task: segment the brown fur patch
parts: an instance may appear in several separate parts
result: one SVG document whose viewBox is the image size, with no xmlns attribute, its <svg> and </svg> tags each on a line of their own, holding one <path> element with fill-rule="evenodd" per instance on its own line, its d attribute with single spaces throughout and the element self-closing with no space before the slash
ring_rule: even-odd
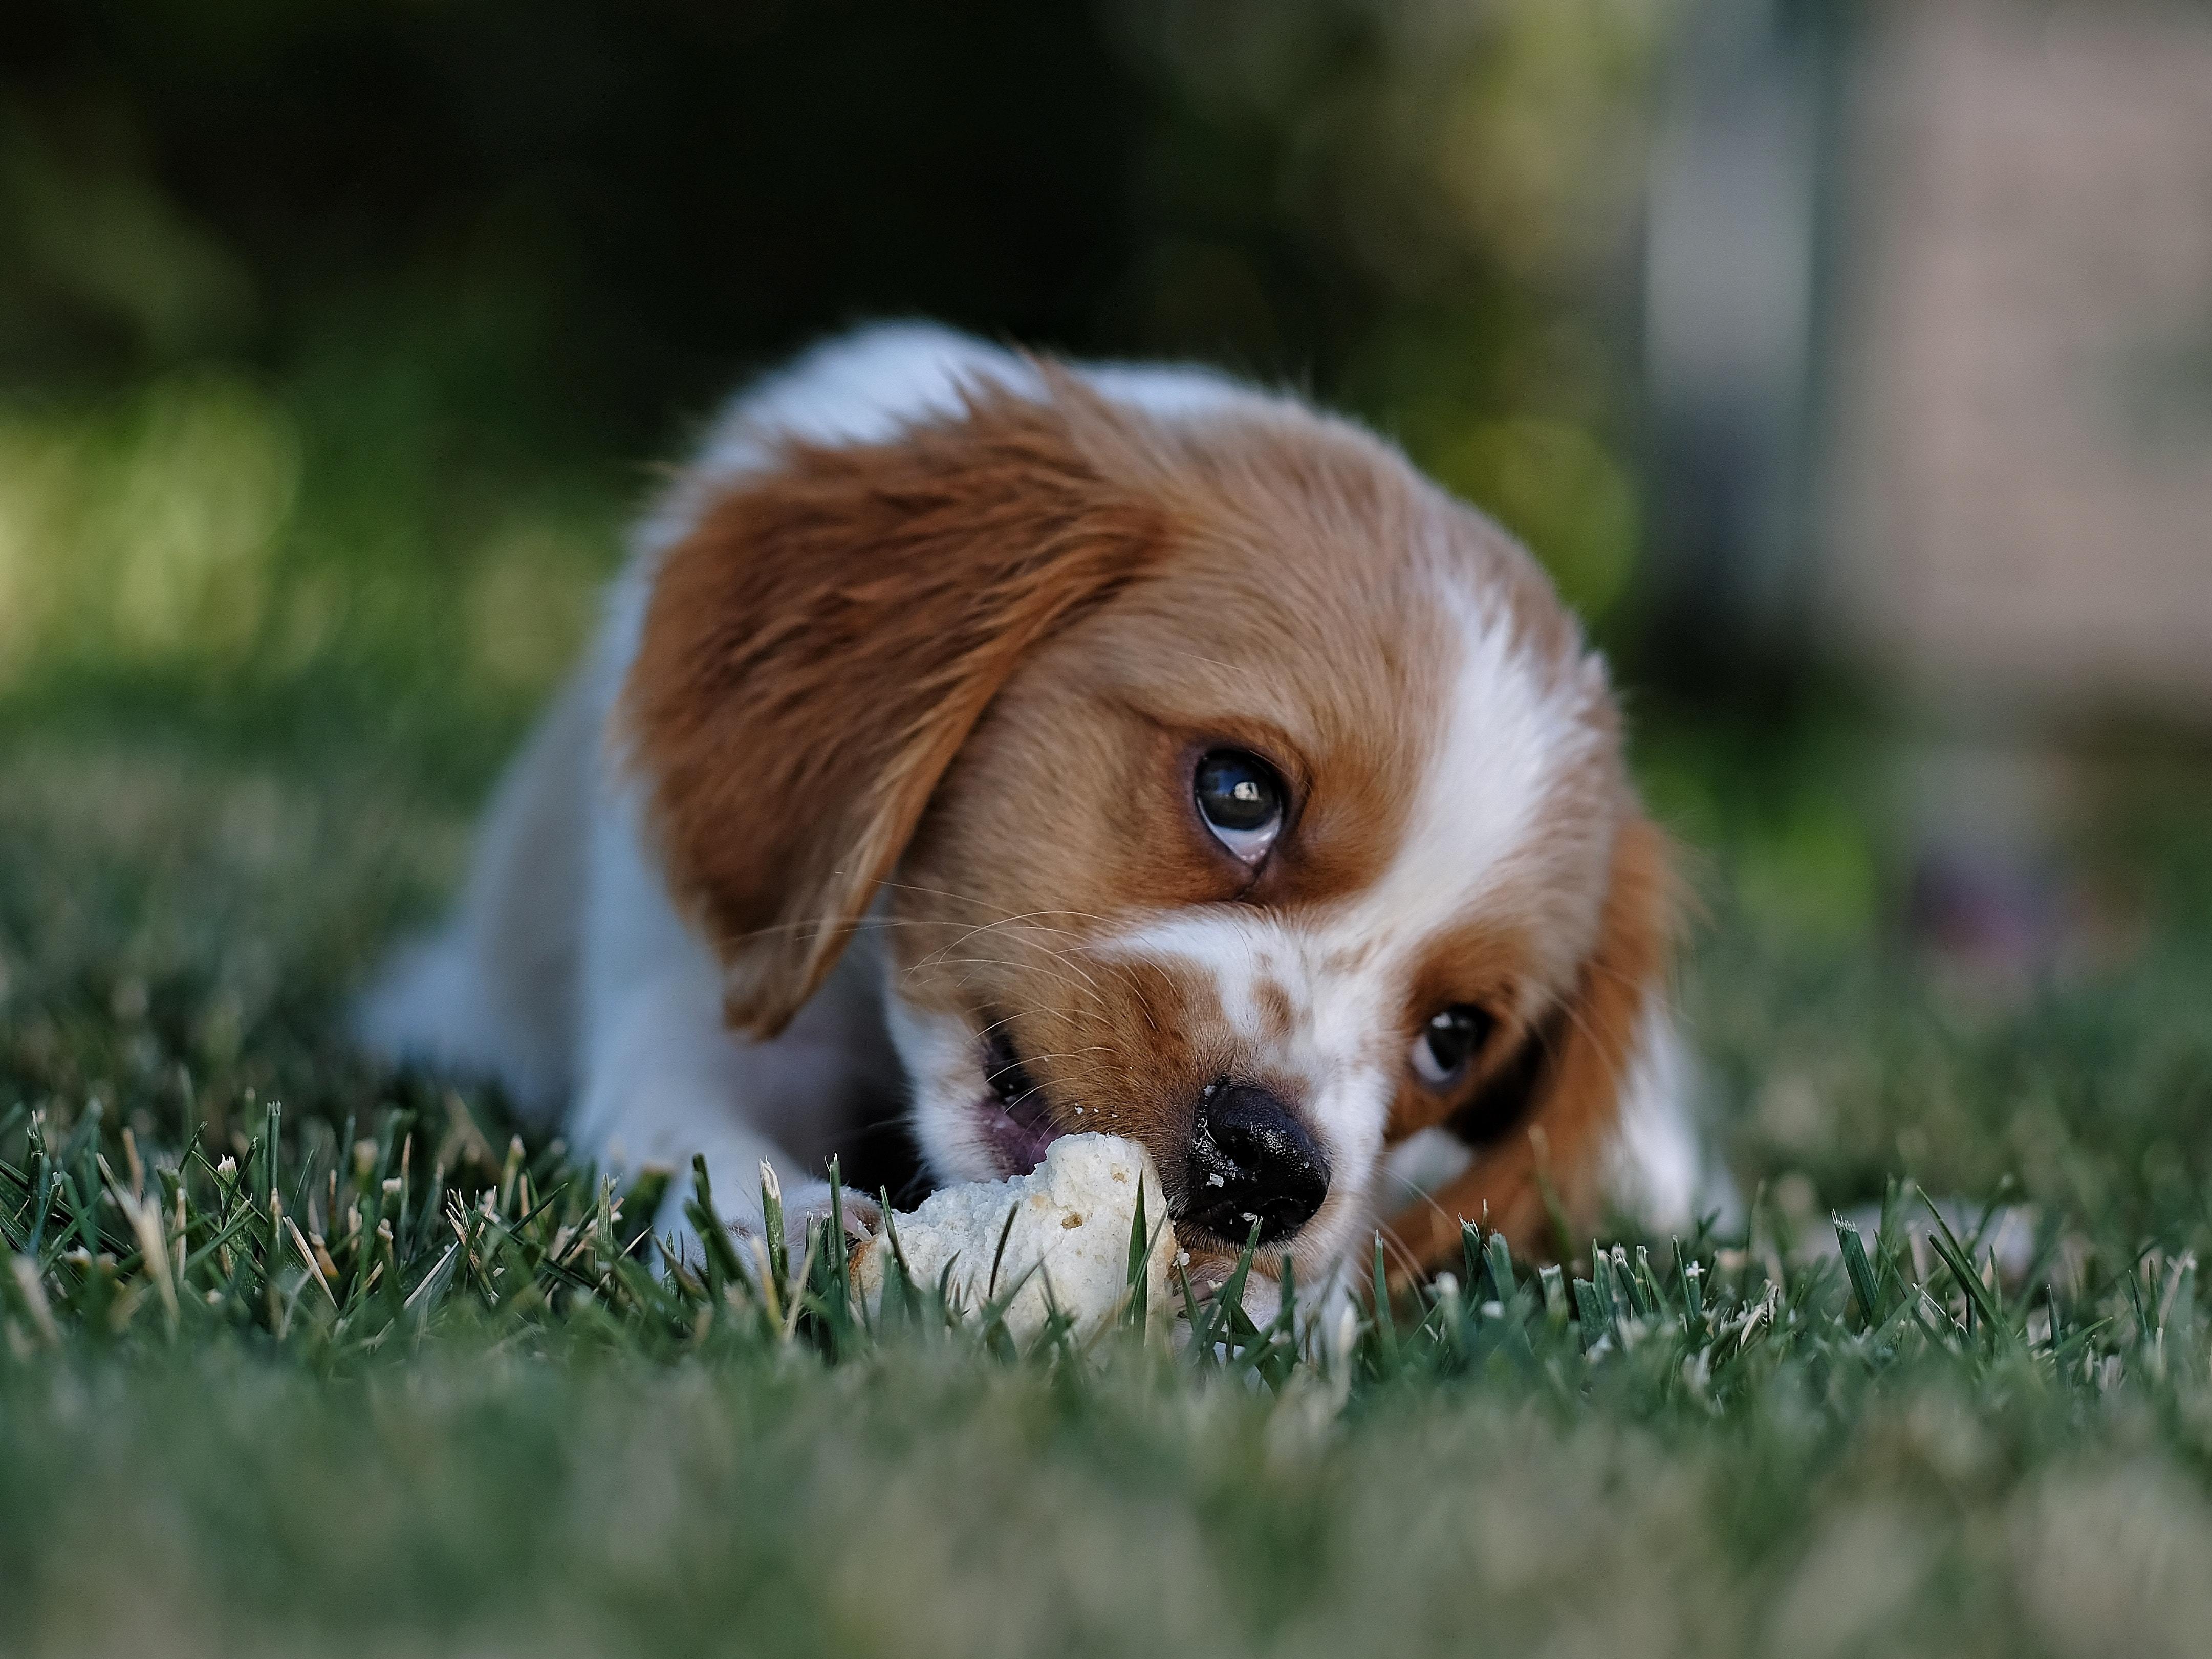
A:
<svg viewBox="0 0 2212 1659">
<path fill-rule="evenodd" d="M 1457 1255 L 1462 1219 L 1483 1221 L 1504 1232 L 1516 1250 L 1548 1256 L 1553 1245 L 1544 1189 L 1548 1182 L 1571 1224 L 1592 1222 L 1599 1200 L 1602 1156 L 1618 1115 L 1619 1100 L 1641 1018 L 1651 999 L 1662 994 L 1676 903 L 1665 836 L 1648 820 L 1638 816 L 1624 824 L 1615 842 L 1599 941 L 1534 1073 L 1534 1099 L 1523 1127 L 1484 1152 L 1462 1176 L 1396 1216 L 1389 1224 L 1407 1265 L 1427 1270 Z"/>
<path fill-rule="evenodd" d="M 1056 629 L 1146 569 L 1166 543 L 1159 505 L 1106 481 L 1101 455 L 1125 441 L 1119 416 L 1061 373 L 1046 369 L 1053 395 L 1042 403 L 979 390 L 963 419 L 923 427 L 890 444 L 834 447 L 792 444 L 775 470 L 737 481 L 664 558 L 623 708 L 676 891 L 696 906 L 726 965 L 732 1021 L 762 1036 L 777 1031 L 818 985 L 906 842 L 945 769 L 1013 667 Z"/>
<path fill-rule="evenodd" d="M 1423 769 L 1449 651 L 1423 552 L 1434 514 L 1462 512 L 1422 494 L 1413 475 L 1370 440 L 1309 418 L 1250 418 L 1162 436 L 1165 465 L 1144 483 L 1169 509 L 1173 556 L 1037 651 L 1010 681 L 955 763 L 908 854 L 908 870 L 936 886 L 1016 910 L 1048 906 L 1097 921 L 1140 910 L 1237 899 L 1289 912 L 1338 900 L 1371 885 L 1396 849 Z M 1189 799 L 1189 768 L 1207 747 L 1249 748 L 1276 767 L 1291 791 L 1291 822 L 1256 880 L 1212 841 Z M 1472 556 L 1504 562 L 1516 554 L 1492 532 Z"/>
</svg>

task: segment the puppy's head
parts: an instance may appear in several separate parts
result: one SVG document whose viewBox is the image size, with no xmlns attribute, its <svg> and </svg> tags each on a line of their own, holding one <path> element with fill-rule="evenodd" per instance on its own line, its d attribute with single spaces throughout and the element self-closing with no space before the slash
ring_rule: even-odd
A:
<svg viewBox="0 0 2212 1659">
<path fill-rule="evenodd" d="M 963 411 L 876 445 L 785 447 L 775 465 L 728 483 L 659 566 L 625 709 L 672 875 L 722 955 L 733 1024 L 772 1033 L 812 994 L 857 927 L 884 922 L 890 1027 L 914 1080 L 916 1134 L 939 1180 L 993 1179 L 1033 1166 L 1054 1134 L 1099 1129 L 1142 1140 L 1162 1175 L 1185 1243 L 1218 1255 L 1258 1232 L 1264 1261 L 1328 1267 L 1373 1224 L 1387 1149 L 1437 1126 L 1485 1150 L 1450 1205 L 1533 1239 L 1550 1194 L 1575 1207 L 1590 1196 L 1637 1023 L 1662 967 L 1664 896 L 1657 841 L 1632 804 L 1606 678 L 1531 562 L 1486 520 L 1435 490 L 1382 444 L 1290 404 L 1255 398 L 1173 422 L 1151 420 L 1047 369 L 1040 397 L 979 388 Z M 1412 1229 L 1423 1253 L 1456 1241 L 1455 1220 Z"/>
</svg>

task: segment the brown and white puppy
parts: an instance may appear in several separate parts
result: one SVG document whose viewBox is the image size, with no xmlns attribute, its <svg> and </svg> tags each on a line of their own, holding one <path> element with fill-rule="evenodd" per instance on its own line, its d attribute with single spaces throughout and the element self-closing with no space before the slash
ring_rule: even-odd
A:
<svg viewBox="0 0 2212 1659">
<path fill-rule="evenodd" d="M 495 1073 L 525 1104 L 563 1112 L 573 1139 L 614 1164 L 706 1158 L 725 1204 L 754 1190 L 762 1158 L 779 1164 L 793 1213 L 826 1204 L 823 1157 L 901 1098 L 933 1181 L 993 1180 L 1032 1167 L 1054 1134 L 1102 1129 L 1141 1140 L 1160 1171 L 1184 1243 L 1216 1258 L 1259 1228 L 1269 1272 L 1287 1255 L 1311 1285 L 1389 1227 L 1408 1265 L 1456 1251 L 1460 1218 L 1486 1218 L 1523 1248 L 1547 1243 L 1547 1192 L 1580 1220 L 1609 1198 L 1678 1224 L 1706 1193 L 1664 999 L 1672 903 L 1666 848 L 1631 790 L 1607 674 L 1528 555 L 1364 430 L 1201 370 L 1046 363 L 932 328 L 896 325 L 836 341 L 743 394 L 641 533 L 597 649 L 502 786 L 456 921 L 398 963 L 362 1006 L 362 1033 L 384 1052 Z M 1396 1179 L 1419 1164 L 1431 1188 L 1418 1200 Z"/>
</svg>

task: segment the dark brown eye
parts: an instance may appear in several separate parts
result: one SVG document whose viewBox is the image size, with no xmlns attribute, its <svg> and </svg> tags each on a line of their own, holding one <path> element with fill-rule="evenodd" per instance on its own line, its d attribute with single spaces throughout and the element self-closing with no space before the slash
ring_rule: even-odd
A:
<svg viewBox="0 0 2212 1659">
<path fill-rule="evenodd" d="M 1485 1010 L 1474 1005 L 1452 1005 L 1432 1015 L 1415 1040 L 1410 1059 L 1417 1075 L 1434 1088 L 1446 1088 L 1457 1081 L 1480 1054 L 1495 1028 L 1495 1018 Z"/>
<path fill-rule="evenodd" d="M 1263 858 L 1281 829 L 1285 810 L 1285 790 L 1275 772 L 1255 757 L 1243 750 L 1224 749 L 1208 751 L 1199 760 L 1193 782 L 1194 798 L 1200 814 L 1216 839 L 1235 857 L 1255 866 Z"/>
</svg>

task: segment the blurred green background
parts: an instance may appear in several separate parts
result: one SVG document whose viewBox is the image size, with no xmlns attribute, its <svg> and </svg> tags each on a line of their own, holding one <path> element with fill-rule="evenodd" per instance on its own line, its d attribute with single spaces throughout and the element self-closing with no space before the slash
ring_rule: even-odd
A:
<svg viewBox="0 0 2212 1659">
<path fill-rule="evenodd" d="M 1610 614 L 1632 576 L 1644 514 L 1636 464 L 1635 205 L 1661 11 L 1638 0 L 1395 9 L 1327 3 L 1179 6 L 261 3 L 214 8 L 132 3 L 15 9 L 0 92 L 0 679 L 9 693 L 62 677 L 242 696 L 435 696 L 503 718 L 544 690 L 580 639 L 626 511 L 737 379 L 823 331 L 867 317 L 925 313 L 1018 341 L 1089 354 L 1194 356 L 1306 386 L 1364 413 L 1534 541 L 1591 615 Z"/>
</svg>

